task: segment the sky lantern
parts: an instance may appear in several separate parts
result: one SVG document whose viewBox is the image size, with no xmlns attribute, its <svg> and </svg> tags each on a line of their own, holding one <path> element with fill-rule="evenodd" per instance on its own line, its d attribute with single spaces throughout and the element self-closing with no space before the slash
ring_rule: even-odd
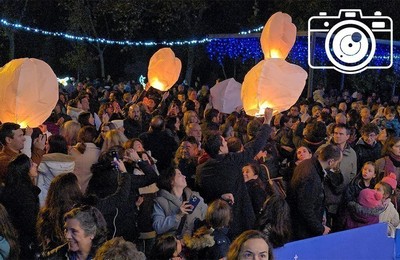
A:
<svg viewBox="0 0 400 260">
<path fill-rule="evenodd" d="M 36 127 L 44 122 L 50 115 L 58 100 L 58 85 L 57 78 L 50 66 L 46 63 L 40 60 L 31 58 L 22 58 L 12 60 L 0 69 L 0 122 L 12 122 L 20 124 L 23 129 L 27 126 Z"/>
<path fill-rule="evenodd" d="M 307 77 L 307 72 L 299 66 L 290 63 L 285 60 L 289 52 L 293 46 L 296 38 L 296 29 L 295 25 L 291 23 L 291 17 L 285 13 L 278 12 L 271 16 L 264 28 L 260 39 L 265 59 L 261 61 L 247 73 L 242 84 L 241 97 L 246 114 L 253 116 L 263 115 L 266 107 L 272 108 L 275 114 L 286 110 L 296 103 L 304 88 Z"/>
<path fill-rule="evenodd" d="M 265 59 L 270 58 L 278 58 L 285 59 L 292 48 L 295 42 L 296 38 L 296 26 L 292 23 L 292 19 L 287 13 L 277 12 L 271 16 L 265 25 L 260 38 L 261 45 L 264 56 Z"/>
<path fill-rule="evenodd" d="M 166 91 L 174 85 L 178 79 L 180 74 L 182 65 L 180 59 L 175 57 L 175 55 L 171 48 L 163 48 L 154 53 L 150 60 L 148 68 L 148 81 L 152 87 L 162 91 Z"/>
<path fill-rule="evenodd" d="M 234 78 L 229 78 L 214 85 L 210 90 L 211 99 L 213 107 L 223 113 L 229 114 L 236 110 L 236 108 L 242 106 L 241 93 L 241 83 L 237 82 Z"/>
</svg>

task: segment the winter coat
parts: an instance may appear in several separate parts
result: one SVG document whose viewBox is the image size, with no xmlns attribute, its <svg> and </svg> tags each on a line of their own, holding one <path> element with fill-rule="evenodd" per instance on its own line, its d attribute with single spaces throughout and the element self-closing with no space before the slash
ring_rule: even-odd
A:
<svg viewBox="0 0 400 260">
<path fill-rule="evenodd" d="M 7 172 L 7 168 L 10 161 L 19 155 L 19 153 L 16 153 L 10 149 L 6 146 L 5 146 L 0 153 L 0 184 L 4 184 L 5 180 L 5 177 Z"/>
<path fill-rule="evenodd" d="M 87 191 L 87 195 L 93 195 L 98 198 L 94 202 L 96 207 L 101 211 L 107 223 L 108 235 L 109 239 L 115 236 L 123 236 L 125 240 L 135 242 L 138 236 L 137 225 L 137 217 L 138 211 L 135 204 L 138 194 L 138 188 L 149 185 L 157 180 L 157 174 L 146 161 L 138 162 L 138 164 L 146 175 L 134 175 L 131 173 L 121 173 L 108 165 L 104 165 L 100 163 L 93 165 L 93 175 L 89 183 Z"/>
<path fill-rule="evenodd" d="M 188 236 L 184 236 L 183 240 L 185 245 L 190 251 L 188 259 L 203 259 L 216 260 L 224 258 L 228 253 L 231 242 L 227 235 L 228 231 L 228 228 L 222 228 L 218 229 L 208 228 L 203 225 L 192 237 Z"/>
<path fill-rule="evenodd" d="M 160 172 L 161 172 L 171 166 L 171 163 L 178 146 L 174 138 L 170 136 L 164 131 L 149 131 L 141 134 L 139 137 L 142 140 L 145 151 L 150 150 L 153 157 L 157 159 L 156 165 Z"/>
<path fill-rule="evenodd" d="M 182 217 L 179 215 L 180 211 L 180 207 L 183 202 L 183 198 L 178 198 L 174 195 L 167 191 L 162 188 L 158 193 L 158 195 L 155 200 L 152 217 L 153 221 L 153 227 L 157 234 L 163 234 L 169 232 L 176 232 L 180 224 Z M 207 204 L 205 204 L 203 198 L 196 192 L 194 192 L 188 188 L 184 188 L 184 192 L 187 201 L 193 195 L 197 196 L 201 200 L 197 206 L 192 213 L 187 215 L 186 220 L 183 226 L 181 234 L 176 235 L 187 234 L 191 235 L 193 233 L 195 226 L 195 221 L 201 221 L 205 219 L 205 215 L 207 210 Z"/>
<path fill-rule="evenodd" d="M 38 167 L 38 171 L 37 184 L 41 191 L 39 197 L 40 206 L 44 206 L 47 195 L 50 185 L 51 181 L 57 176 L 61 174 L 66 173 L 73 172 L 75 167 L 75 162 L 72 156 L 61 153 L 51 153 L 43 155 L 42 161 Z"/>
<path fill-rule="evenodd" d="M 34 252 L 31 249 L 35 250 L 37 245 L 36 237 L 36 225 L 39 208 L 39 201 L 38 196 L 40 192 L 39 188 L 32 185 L 22 184 L 17 187 L 5 187 L 1 197 L 1 202 L 6 209 L 15 228 L 18 232 L 19 236 L 19 241 L 21 249 L 21 259 L 33 259 Z"/>
<path fill-rule="evenodd" d="M 271 132 L 271 127 L 265 123 L 260 129 L 253 143 L 246 148 L 244 152 L 236 153 L 220 154 L 213 158 L 208 159 L 205 163 L 197 166 L 196 173 L 196 183 L 199 187 L 200 194 L 204 199 L 206 203 L 212 202 L 213 200 L 218 199 L 224 194 L 228 193 L 232 193 L 234 197 L 234 203 L 232 207 L 233 218 L 229 232 L 229 237 L 233 239 L 244 231 L 252 228 L 255 221 L 255 217 L 250 198 L 248 194 L 241 169 L 248 163 L 252 161 L 255 155 L 265 147 L 268 138 Z"/>
<path fill-rule="evenodd" d="M 83 154 L 78 151 L 75 146 L 69 150 L 69 154 L 74 158 L 75 164 L 74 174 L 77 176 L 78 182 L 80 186 L 83 193 L 86 191 L 89 181 L 92 176 L 91 167 L 93 164 L 97 163 L 100 153 L 100 149 L 93 143 L 85 143 L 86 148 Z"/>
<path fill-rule="evenodd" d="M 378 174 L 378 179 L 380 180 L 385 176 L 389 173 L 386 173 L 385 171 L 385 167 L 386 163 L 390 163 L 386 161 L 388 160 L 391 160 L 393 164 L 395 171 L 393 172 L 396 176 L 397 184 L 398 182 L 397 186 L 399 186 L 400 180 L 400 165 L 399 167 L 400 162 L 396 161 L 389 156 L 385 156 L 375 161 L 375 165 L 376 171 L 379 175 Z M 395 166 L 397 165 L 398 167 Z"/>
<path fill-rule="evenodd" d="M 368 225 L 379 223 L 379 215 L 384 211 L 384 207 L 383 206 L 375 208 L 368 208 L 361 205 L 358 202 L 352 201 L 348 203 L 347 208 L 344 219 L 345 221 L 345 229 L 349 229 L 356 228 Z"/>
<path fill-rule="evenodd" d="M 60 246 L 48 252 L 43 253 L 39 259 L 42 260 L 76 260 L 77 258 L 76 253 L 73 252 L 68 250 L 68 243 L 65 244 Z M 90 255 L 89 255 L 86 260 L 92 260 L 94 256 Z"/>
<path fill-rule="evenodd" d="M 363 180 L 362 173 L 359 173 L 350 183 L 347 188 L 344 195 L 344 201 L 345 205 L 351 201 L 357 201 L 359 195 L 361 191 L 362 190 L 366 188 L 374 189 L 376 183 L 374 179 L 372 179 L 369 186 L 365 186 L 365 184 Z"/>
<path fill-rule="evenodd" d="M 390 197 L 383 202 L 385 208 L 383 212 L 379 215 L 379 222 L 381 223 L 383 222 L 388 223 L 388 235 L 392 237 L 395 237 L 395 232 L 400 223 L 399 216 L 399 214 L 392 203 Z"/>
<path fill-rule="evenodd" d="M 311 158 L 303 161 L 296 167 L 292 178 L 288 192 L 288 202 L 291 209 L 292 223 L 294 239 L 303 239 L 312 237 L 322 235 L 324 231 L 324 227 L 322 223 L 324 208 L 324 189 L 323 185 L 324 175 L 324 171 L 319 161 L 315 158 Z"/>
<path fill-rule="evenodd" d="M 357 156 L 357 172 L 361 172 L 360 171 L 365 162 L 370 161 L 374 162 L 379 158 L 381 157 L 382 145 L 380 142 L 375 142 L 372 146 L 364 142 L 362 138 L 359 138 L 354 148 L 355 151 Z"/>
<path fill-rule="evenodd" d="M 0 236 L 0 259 L 8 259 L 10 252 L 10 245 L 6 239 L 2 236 Z"/>
<path fill-rule="evenodd" d="M 263 184 L 260 178 L 256 178 L 258 179 L 249 180 L 246 184 L 247 190 L 249 194 L 254 212 L 256 216 L 259 212 L 260 212 L 267 197 L 267 193 L 266 192 Z"/>
</svg>

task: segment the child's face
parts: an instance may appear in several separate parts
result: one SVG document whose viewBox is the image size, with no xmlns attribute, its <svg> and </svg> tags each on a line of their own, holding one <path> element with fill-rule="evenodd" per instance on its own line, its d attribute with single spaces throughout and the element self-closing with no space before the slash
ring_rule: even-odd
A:
<svg viewBox="0 0 400 260">
<path fill-rule="evenodd" d="M 255 179 L 259 176 L 255 175 L 255 174 L 253 170 L 250 166 L 246 166 L 242 168 L 242 172 L 244 179 L 245 182 L 248 182 L 250 180 Z"/>
<path fill-rule="evenodd" d="M 376 176 L 375 173 L 375 167 L 373 165 L 369 164 L 365 164 L 362 169 L 362 176 L 364 180 L 370 180 Z"/>
<path fill-rule="evenodd" d="M 383 195 L 383 199 L 381 200 L 384 200 L 389 197 L 387 193 L 386 195 L 382 185 L 378 183 L 379 184 L 376 184 L 374 189 Z"/>
</svg>

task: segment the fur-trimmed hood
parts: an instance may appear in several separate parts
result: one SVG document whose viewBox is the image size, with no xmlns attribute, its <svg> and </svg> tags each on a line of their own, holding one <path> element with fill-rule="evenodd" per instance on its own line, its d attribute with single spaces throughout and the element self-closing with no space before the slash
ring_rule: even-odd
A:
<svg viewBox="0 0 400 260">
<path fill-rule="evenodd" d="M 212 234 L 214 230 L 213 229 L 209 229 L 203 226 L 197 230 L 193 236 L 188 235 L 188 234 L 184 235 L 183 240 L 185 245 L 189 248 L 193 250 L 200 250 L 205 248 L 214 246 L 215 242 L 214 238 Z"/>
<path fill-rule="evenodd" d="M 371 217 L 379 217 L 380 214 L 385 210 L 385 206 L 382 205 L 382 206 L 374 208 L 369 208 L 365 207 L 358 203 L 353 201 L 352 201 L 348 203 L 348 208 L 351 218 L 355 221 L 362 223 L 369 223 L 369 221 Z"/>
</svg>

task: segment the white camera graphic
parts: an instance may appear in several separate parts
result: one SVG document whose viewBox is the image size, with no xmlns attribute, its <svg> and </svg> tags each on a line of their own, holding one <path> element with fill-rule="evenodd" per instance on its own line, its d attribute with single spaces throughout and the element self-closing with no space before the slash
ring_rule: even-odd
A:
<svg viewBox="0 0 400 260">
<path fill-rule="evenodd" d="M 353 74 L 361 72 L 367 69 L 383 69 L 390 68 L 393 63 L 393 22 L 391 18 L 387 16 L 382 16 L 381 12 L 377 11 L 373 16 L 363 16 L 361 9 L 342 9 L 337 16 L 327 16 L 327 13 L 322 12 L 317 16 L 311 17 L 308 21 L 308 63 L 311 68 L 316 69 L 333 69 L 346 74 Z M 384 62 L 380 58 L 380 62 L 374 62 L 374 58 L 378 58 L 376 52 L 378 43 L 387 46 L 380 55 L 385 57 Z M 325 57 L 324 61 L 316 60 L 315 50 L 323 53 L 319 56 Z"/>
</svg>

